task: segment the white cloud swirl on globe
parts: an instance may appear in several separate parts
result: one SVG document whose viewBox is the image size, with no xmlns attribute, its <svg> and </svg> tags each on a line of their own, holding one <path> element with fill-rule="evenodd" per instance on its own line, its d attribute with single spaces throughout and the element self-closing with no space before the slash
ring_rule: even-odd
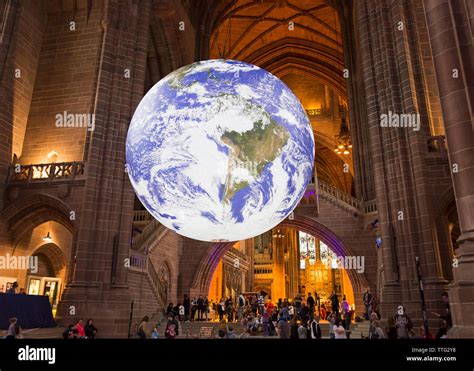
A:
<svg viewBox="0 0 474 371">
<path fill-rule="evenodd" d="M 130 124 L 126 144 L 126 162 L 131 183 L 138 197 L 146 208 L 160 223 L 186 237 L 204 241 L 235 241 L 254 237 L 276 226 L 294 210 L 312 177 L 314 158 L 314 138 L 309 120 L 299 101 L 283 82 L 265 70 L 244 62 L 227 60 L 209 60 L 195 63 L 172 72 L 152 87 L 139 104 Z"/>
</svg>

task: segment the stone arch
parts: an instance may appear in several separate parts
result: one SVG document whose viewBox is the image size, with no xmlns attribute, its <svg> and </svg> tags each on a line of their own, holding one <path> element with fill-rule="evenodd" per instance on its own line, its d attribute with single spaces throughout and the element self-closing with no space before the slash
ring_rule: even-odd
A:
<svg viewBox="0 0 474 371">
<path fill-rule="evenodd" d="M 42 245 L 35 249 L 31 255 L 33 256 L 41 254 L 47 257 L 51 264 L 55 275 L 59 275 L 60 271 L 67 265 L 67 261 L 65 256 L 63 252 L 59 246 L 54 243 L 47 243 Z"/>
<path fill-rule="evenodd" d="M 49 221 L 55 221 L 67 228 L 73 234 L 74 226 L 70 218 L 70 208 L 62 201 L 58 198 L 45 194 L 36 194 L 26 198 L 18 200 L 3 210 L 2 215 L 2 219 L 7 225 L 9 233 L 13 241 L 20 241 L 24 234 L 33 229 L 39 225 Z"/>
<path fill-rule="evenodd" d="M 355 256 L 354 251 L 348 246 L 342 240 L 336 233 L 315 219 L 300 215 L 296 215 L 293 220 L 286 219 L 277 226 L 283 227 L 294 228 L 315 236 L 321 240 L 339 256 Z M 228 249 L 232 248 L 234 242 L 228 242 L 224 243 L 216 243 L 211 245 L 201 259 L 193 280 L 192 289 L 195 294 L 207 295 L 210 286 L 211 280 L 217 265 Z M 346 270 L 353 289 L 355 299 L 358 307 L 361 307 L 361 299 L 364 289 L 369 286 L 368 281 L 364 273 L 358 273 L 354 270 Z"/>
</svg>

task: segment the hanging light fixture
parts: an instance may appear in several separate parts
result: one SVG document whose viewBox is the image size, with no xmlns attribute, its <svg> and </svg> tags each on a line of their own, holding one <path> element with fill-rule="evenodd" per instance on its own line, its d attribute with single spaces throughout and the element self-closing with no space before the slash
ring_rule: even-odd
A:
<svg viewBox="0 0 474 371">
<path fill-rule="evenodd" d="M 340 105 L 339 110 L 341 118 L 341 124 L 339 134 L 335 135 L 336 144 L 335 153 L 342 154 L 346 155 L 350 154 L 350 149 L 352 148 L 351 135 L 346 121 L 344 105 Z"/>
<path fill-rule="evenodd" d="M 53 239 L 52 238 L 50 234 L 50 223 L 52 222 L 49 222 L 48 231 L 46 235 L 42 238 L 42 240 L 49 243 L 50 241 L 51 243 Z"/>
<path fill-rule="evenodd" d="M 339 111 L 341 119 L 341 123 L 340 127 L 339 134 L 335 135 L 336 146 L 334 150 L 337 154 L 349 155 L 352 147 L 351 136 L 348 125 L 346 121 L 346 111 L 344 105 L 340 104 L 339 107 Z M 338 53 L 338 37 L 336 15 L 336 10 L 334 10 L 334 28 L 336 32 L 336 49 Z"/>
</svg>

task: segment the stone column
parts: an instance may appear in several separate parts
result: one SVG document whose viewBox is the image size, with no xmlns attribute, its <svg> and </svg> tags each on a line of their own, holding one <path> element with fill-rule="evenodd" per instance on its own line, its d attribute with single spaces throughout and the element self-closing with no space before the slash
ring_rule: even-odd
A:
<svg viewBox="0 0 474 371">
<path fill-rule="evenodd" d="M 91 140 L 86 167 L 87 176 L 84 191 L 81 215 L 74 237 L 73 247 L 75 252 L 74 262 L 71 268 L 70 280 L 65 288 L 61 304 L 58 311 L 60 320 L 66 325 L 78 319 L 94 318 L 103 337 L 125 337 L 127 334 L 129 311 L 131 300 L 128 290 L 125 260 L 129 255 L 134 196 L 128 176 L 125 171 L 125 142 L 129 123 L 135 109 L 143 95 L 145 75 L 151 2 L 147 0 L 135 0 L 124 3 L 118 0 L 109 0 L 104 3 L 102 42 L 94 112 L 95 116 L 95 129 Z M 125 68 L 130 70 L 131 78 L 125 78 Z"/>
<path fill-rule="evenodd" d="M 472 59 L 474 48 L 472 36 L 474 21 L 474 8 L 469 0 L 450 1 L 446 0 L 424 0 L 424 4 L 442 109 L 450 159 L 451 167 L 457 167 L 458 171 L 452 173 L 461 234 L 456 255 L 458 267 L 453 269 L 453 282 L 450 286 L 450 301 L 453 320 L 453 327 L 449 333 L 449 337 L 474 338 L 474 181 L 474 123 L 472 110 L 474 101 L 474 64 Z"/>
<path fill-rule="evenodd" d="M 382 241 L 384 279 L 382 311 L 384 316 L 393 315 L 398 305 L 404 305 L 411 316 L 421 323 L 421 306 L 418 296 L 418 284 L 416 280 L 415 255 L 421 259 L 427 305 L 434 310 L 436 305 L 441 305 L 439 298 L 448 282 L 443 278 L 438 245 L 435 235 L 435 221 L 430 191 L 430 179 L 426 164 L 427 146 L 427 131 L 423 128 L 430 128 L 426 112 L 429 103 L 424 92 L 417 31 L 413 26 L 418 20 L 413 11 L 413 6 L 400 0 L 381 0 L 370 2 L 358 1 L 354 3 L 357 42 L 360 52 L 360 71 L 363 81 L 368 127 L 370 152 L 375 178 L 375 190 Z M 416 130 L 416 121 L 409 128 L 381 126 L 381 117 L 390 113 L 414 115 L 420 126 Z M 401 22 L 406 26 L 400 30 L 396 25 Z"/>
<path fill-rule="evenodd" d="M 12 161 L 13 135 L 14 90 L 15 68 L 14 52 L 15 32 L 15 28 L 18 29 L 19 17 L 17 16 L 18 12 L 18 1 L 6 1 L 8 2 L 1 6 L 5 6 L 3 17 L 1 21 L 1 31 L 2 41 L 0 44 L 0 129 L 1 136 L 0 147 L 0 211 L 4 206 L 4 195 L 7 185 L 7 179 L 10 165 Z M 0 223 L 0 251 L 10 245 L 9 237 L 6 223 Z"/>
</svg>

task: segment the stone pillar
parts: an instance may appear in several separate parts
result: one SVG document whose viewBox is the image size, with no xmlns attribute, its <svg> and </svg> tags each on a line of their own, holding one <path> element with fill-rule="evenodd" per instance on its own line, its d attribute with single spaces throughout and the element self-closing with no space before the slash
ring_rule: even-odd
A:
<svg viewBox="0 0 474 371">
<path fill-rule="evenodd" d="M 467 0 L 452 1 L 446 0 L 424 0 L 424 4 L 442 109 L 451 165 L 458 167 L 458 172 L 452 173 L 461 234 L 456 255 L 458 267 L 453 269 L 453 282 L 450 286 L 449 294 L 454 327 L 449 332 L 449 337 L 474 338 L 474 180 L 474 122 L 473 118 L 474 88 L 474 64 L 472 59 L 474 48 L 472 36 L 474 21 L 474 9 L 471 2 Z M 453 75 L 457 69 L 458 78 Z"/>
<path fill-rule="evenodd" d="M 284 252 L 284 248 L 287 244 L 288 238 L 286 230 L 282 228 L 281 232 L 284 237 L 282 238 L 275 238 L 274 240 L 276 245 L 273 251 L 273 274 L 272 291 L 271 295 L 273 300 L 278 300 L 281 296 L 281 298 L 285 297 L 286 293 L 285 276 L 286 271 L 285 269 Z"/>
<path fill-rule="evenodd" d="M 95 129 L 91 140 L 86 167 L 86 180 L 81 215 L 73 240 L 74 262 L 70 269 L 70 278 L 63 295 L 58 317 L 65 326 L 79 319 L 94 318 L 102 337 L 125 337 L 127 333 L 131 298 L 128 291 L 125 260 L 129 255 L 134 195 L 128 176 L 125 171 L 125 143 L 128 127 L 134 111 L 143 95 L 151 2 L 147 0 L 136 0 L 124 3 L 117 0 L 109 0 L 104 3 L 102 41 L 94 112 L 95 116 Z M 125 78 L 125 68 L 131 71 L 131 78 Z"/>
<path fill-rule="evenodd" d="M 2 41 L 0 44 L 0 129 L 1 136 L 0 147 L 0 211 L 4 206 L 4 195 L 7 185 L 7 179 L 10 166 L 12 161 L 14 108 L 14 91 L 15 67 L 14 52 L 15 28 L 18 29 L 18 1 L 6 1 L 3 17 L 1 22 L 2 36 Z M 6 223 L 0 223 L 0 253 L 3 248 L 9 248 L 10 242 Z"/>
<path fill-rule="evenodd" d="M 354 27 L 353 6 L 348 6 L 347 2 L 338 1 L 333 3 L 338 11 L 340 21 L 344 53 L 344 60 L 345 68 L 350 72 L 347 80 L 348 114 L 353 146 L 353 153 L 352 157 L 353 161 L 355 191 L 356 197 L 366 200 L 373 200 L 375 197 L 375 181 L 370 144 L 369 128 L 366 108 L 365 104 L 366 98 L 365 94 L 362 67 L 360 63 L 360 57 L 361 49 L 359 40 L 357 40 L 357 32 Z"/>
<path fill-rule="evenodd" d="M 427 147 L 427 129 L 430 125 L 426 112 L 429 106 L 424 92 L 417 31 L 412 25 L 420 20 L 416 18 L 411 5 L 399 0 L 381 0 L 376 2 L 354 2 L 357 41 L 360 52 L 360 70 L 363 80 L 368 127 L 370 151 L 375 179 L 375 190 L 382 241 L 384 279 L 382 310 L 384 316 L 393 315 L 398 305 L 404 305 L 411 316 L 421 323 L 421 309 L 416 278 L 415 255 L 421 258 L 426 300 L 430 311 L 441 305 L 440 296 L 448 282 L 443 278 L 438 242 L 435 237 L 435 220 L 430 191 L 431 184 L 426 165 Z M 390 113 L 414 115 L 417 120 L 407 128 L 381 126 L 381 117 Z M 401 21 L 405 26 L 401 30 L 396 26 Z M 420 124 L 416 130 L 416 121 Z"/>
<path fill-rule="evenodd" d="M 249 258 L 249 269 L 246 275 L 246 290 L 250 292 L 251 291 L 253 291 L 254 287 L 254 276 L 255 278 L 254 269 L 254 257 L 255 251 L 254 242 L 254 238 L 250 238 L 252 239 L 247 239 L 245 243 L 246 254 Z"/>
</svg>

